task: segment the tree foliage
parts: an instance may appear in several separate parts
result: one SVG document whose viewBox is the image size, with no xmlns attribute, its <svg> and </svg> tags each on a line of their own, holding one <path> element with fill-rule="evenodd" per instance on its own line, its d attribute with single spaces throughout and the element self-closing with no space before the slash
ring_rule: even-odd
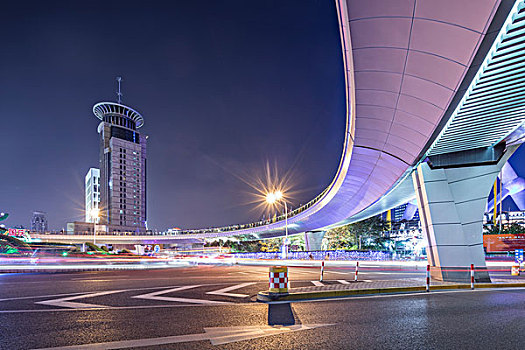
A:
<svg viewBox="0 0 525 350">
<path fill-rule="evenodd" d="M 384 249 L 388 247 L 390 242 L 388 231 L 388 223 L 383 220 L 379 215 L 365 220 L 351 224 L 332 229 L 326 232 L 324 239 L 324 244 L 327 249 L 345 249 L 349 250 L 356 249 Z"/>
</svg>

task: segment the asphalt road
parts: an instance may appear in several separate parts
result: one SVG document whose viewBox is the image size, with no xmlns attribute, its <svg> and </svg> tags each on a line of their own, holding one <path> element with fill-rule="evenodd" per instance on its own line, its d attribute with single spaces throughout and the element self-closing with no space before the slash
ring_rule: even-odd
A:
<svg viewBox="0 0 525 350">
<path fill-rule="evenodd" d="M 28 349 L 60 347 L 85 344 L 86 349 L 102 348 L 179 349 L 360 349 L 364 348 L 379 349 L 521 348 L 525 339 L 525 291 L 516 289 L 484 290 L 389 296 L 359 297 L 349 299 L 274 305 L 269 306 L 251 301 L 257 292 L 267 288 L 267 268 L 242 266 L 197 266 L 158 270 L 96 272 L 53 274 L 0 274 L 0 349 Z M 409 268 L 383 268 L 364 270 L 361 277 L 371 280 L 421 278 L 425 272 Z M 290 273 L 292 286 L 308 286 L 319 277 L 319 269 L 291 268 Z M 353 269 L 333 269 L 325 271 L 325 279 L 330 283 L 353 278 Z"/>
</svg>

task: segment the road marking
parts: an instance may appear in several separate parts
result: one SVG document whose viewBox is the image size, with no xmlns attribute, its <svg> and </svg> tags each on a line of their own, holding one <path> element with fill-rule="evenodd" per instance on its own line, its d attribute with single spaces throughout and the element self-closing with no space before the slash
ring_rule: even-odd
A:
<svg viewBox="0 0 525 350">
<path fill-rule="evenodd" d="M 324 284 L 322 282 L 318 281 L 311 281 L 311 283 L 315 286 L 324 286 Z"/>
<path fill-rule="evenodd" d="M 319 302 L 348 301 L 352 300 L 365 299 L 384 298 L 407 297 L 415 296 L 426 297 L 438 294 L 465 293 L 494 292 L 501 292 L 505 291 L 507 292 L 513 290 L 523 292 L 523 287 L 510 287 L 508 288 L 489 288 L 470 290 L 472 289 L 458 290 L 448 290 L 432 291 L 428 293 L 424 291 L 404 293 L 381 294 L 373 295 L 353 295 L 338 297 L 322 299 L 297 300 L 291 301 L 277 301 L 265 302 L 268 304 L 287 304 L 296 303 Z"/>
<path fill-rule="evenodd" d="M 403 272 L 397 271 L 387 272 L 371 271 L 367 271 L 361 270 L 360 269 L 359 274 L 377 274 L 396 275 L 423 275 L 423 272 Z"/>
<path fill-rule="evenodd" d="M 39 295 L 18 297 L 4 298 L 0 299 L 0 302 L 13 301 L 17 300 L 32 299 L 41 299 L 57 297 L 66 296 L 70 296 L 81 295 L 86 294 L 91 292 L 76 292 L 56 294 Z M 138 288 L 122 289 L 121 292 L 126 292 L 148 290 L 157 290 L 166 288 L 170 288 L 181 287 L 179 286 L 158 286 L 154 287 L 146 287 Z M 212 286 L 229 285 L 232 283 L 228 283 L 222 282 L 224 283 L 201 284 L 200 286 L 206 287 L 207 286 Z M 262 282 L 253 282 L 256 283 L 264 283 Z"/>
<path fill-rule="evenodd" d="M 67 293 L 57 294 L 38 296 L 32 296 L 18 297 L 6 298 L 0 299 L 0 302 L 17 300 L 32 299 L 46 298 L 55 297 L 66 296 L 77 295 L 86 294 L 86 292 L 78 292 L 76 293 Z"/>
<path fill-rule="evenodd" d="M 335 271 L 328 270 L 325 272 L 330 273 L 338 274 L 347 275 L 353 272 L 345 272 L 347 273 L 343 272 Z"/>
<path fill-rule="evenodd" d="M 149 305 L 125 306 L 111 306 L 100 308 L 81 308 L 75 309 L 67 308 L 39 309 L 17 310 L 0 310 L 0 314 L 19 313 L 35 313 L 58 312 L 62 312 L 66 311 L 70 312 L 87 311 L 127 310 L 138 309 L 150 309 L 161 308 L 204 307 L 218 307 L 231 306 L 235 305 L 236 307 L 240 305 L 248 306 L 252 306 L 255 304 L 252 302 L 247 302 L 243 303 L 236 303 L 214 304 L 171 304 Z"/>
<path fill-rule="evenodd" d="M 205 333 L 183 335 L 153 338 L 119 341 L 78 345 L 37 349 L 35 350 L 61 350 L 84 349 L 116 349 L 153 346 L 208 340 L 214 345 L 219 345 L 253 339 L 267 336 L 304 330 L 333 325 L 334 324 L 310 324 L 306 325 L 295 325 L 283 327 L 279 326 L 252 326 L 228 327 L 204 328 Z"/>
<path fill-rule="evenodd" d="M 201 287 L 201 285 L 192 285 L 188 286 L 184 286 L 155 292 L 131 297 L 133 298 L 137 298 L 151 300 L 156 300 L 178 302 L 186 303 L 203 304 L 231 304 L 228 302 L 214 301 L 210 300 L 200 299 L 184 298 L 174 297 L 160 296 L 163 294 L 175 292 L 194 288 Z"/>
<path fill-rule="evenodd" d="M 300 269 L 302 270 L 289 270 L 289 275 L 292 274 L 298 274 L 303 275 L 308 274 L 315 273 L 315 271 L 307 271 Z"/>
<path fill-rule="evenodd" d="M 338 280 L 336 281 L 342 284 L 351 284 L 351 283 L 345 280 Z"/>
<path fill-rule="evenodd" d="M 107 306 L 94 304 L 71 302 L 71 300 L 75 300 L 85 298 L 89 298 L 122 292 L 125 290 L 115 290 L 113 291 L 109 291 L 85 294 L 63 298 L 49 300 L 37 302 L 35 303 L 38 304 L 56 306 L 68 308 L 75 308 L 73 309 L 82 308 L 107 308 Z"/>
<path fill-rule="evenodd" d="M 242 298 L 249 297 L 249 295 L 243 294 L 227 293 L 227 292 L 238 289 L 248 286 L 256 284 L 258 282 L 248 282 L 224 288 L 219 290 L 208 292 L 205 294 L 218 295 L 232 297 Z"/>
</svg>

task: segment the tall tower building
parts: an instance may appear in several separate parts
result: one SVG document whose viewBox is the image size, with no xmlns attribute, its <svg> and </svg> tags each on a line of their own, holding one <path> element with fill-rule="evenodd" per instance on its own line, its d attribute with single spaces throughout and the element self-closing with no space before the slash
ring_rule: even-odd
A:
<svg viewBox="0 0 525 350">
<path fill-rule="evenodd" d="M 92 222 L 95 220 L 92 216 L 92 209 L 100 209 L 100 170 L 97 168 L 90 168 L 85 177 L 85 222 Z M 96 218 L 96 223 L 99 223 L 100 219 Z"/>
<path fill-rule="evenodd" d="M 46 213 L 38 211 L 34 211 L 32 216 L 31 223 L 31 231 L 38 232 L 42 233 L 47 231 L 48 229 L 48 224 L 46 216 Z"/>
<path fill-rule="evenodd" d="M 119 83 L 118 102 L 103 102 L 96 104 L 93 108 L 93 112 L 97 118 L 101 120 L 97 130 L 100 136 L 100 223 L 106 226 L 108 231 L 143 233 L 146 229 L 146 136 L 141 134 L 137 130 L 144 125 L 144 120 L 141 114 L 132 108 L 121 103 L 120 78 L 116 78 Z"/>
</svg>

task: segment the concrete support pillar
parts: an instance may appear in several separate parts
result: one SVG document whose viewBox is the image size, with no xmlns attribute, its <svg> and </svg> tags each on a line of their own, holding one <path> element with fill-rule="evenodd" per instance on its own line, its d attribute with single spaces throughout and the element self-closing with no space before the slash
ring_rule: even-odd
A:
<svg viewBox="0 0 525 350">
<path fill-rule="evenodd" d="M 322 241 L 324 237 L 325 233 L 325 231 L 313 231 L 309 232 L 305 232 L 305 246 L 306 251 L 316 251 L 321 250 Z"/>
<path fill-rule="evenodd" d="M 490 282 L 490 278 L 486 268 L 482 234 L 483 226 L 483 217 L 491 187 L 502 167 L 516 148 L 507 151 L 498 161 L 491 164 L 432 169 L 427 163 L 421 163 L 413 174 L 413 180 L 417 198 L 421 222 L 427 239 L 427 255 L 431 270 L 432 278 L 445 281 L 469 282 L 469 266 L 474 263 L 476 269 L 475 278 L 476 282 Z"/>
</svg>

